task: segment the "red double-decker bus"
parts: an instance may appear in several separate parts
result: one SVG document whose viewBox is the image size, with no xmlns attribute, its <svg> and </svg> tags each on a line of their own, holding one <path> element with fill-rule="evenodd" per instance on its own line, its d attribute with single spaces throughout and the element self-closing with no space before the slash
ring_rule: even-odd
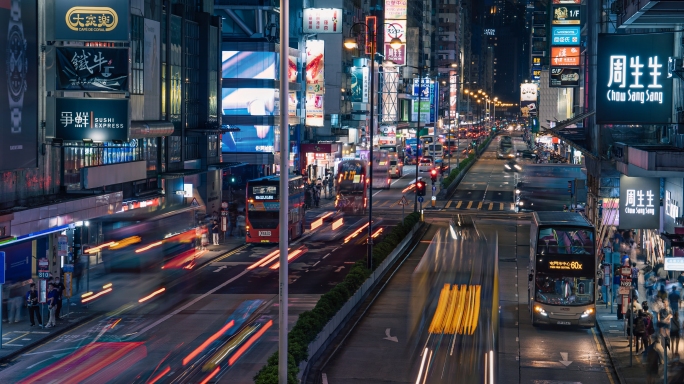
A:
<svg viewBox="0 0 684 384">
<path fill-rule="evenodd" d="M 281 208 L 279 180 L 280 176 L 272 176 L 248 181 L 246 190 L 247 208 L 245 213 L 246 227 L 246 243 L 279 243 L 279 212 Z M 288 239 L 294 239 L 300 237 L 303 233 L 305 217 L 304 206 L 304 179 L 300 176 L 291 176 L 288 183 L 289 187 L 289 200 L 287 205 L 288 213 Z"/>
<path fill-rule="evenodd" d="M 335 209 L 342 211 L 356 213 L 365 213 L 367 205 L 368 181 L 366 176 L 367 164 L 364 160 L 345 160 L 339 163 L 336 184 L 336 192 Z"/>
</svg>

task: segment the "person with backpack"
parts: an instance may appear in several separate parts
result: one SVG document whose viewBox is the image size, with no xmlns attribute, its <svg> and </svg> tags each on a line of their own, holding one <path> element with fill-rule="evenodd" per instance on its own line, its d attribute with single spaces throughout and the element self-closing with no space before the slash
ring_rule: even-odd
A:
<svg viewBox="0 0 684 384">
<path fill-rule="evenodd" d="M 635 352 L 637 352 L 638 354 L 640 341 L 641 341 L 642 348 L 646 349 L 647 343 L 646 345 L 647 339 L 645 338 L 646 334 L 646 327 L 644 321 L 644 314 L 642 310 L 639 310 L 637 316 L 634 320 L 634 326 L 633 324 L 635 342 L 634 340 L 635 348 Z"/>
<path fill-rule="evenodd" d="M 648 304 L 645 300 L 642 305 L 644 316 L 643 320 L 646 331 L 644 338 L 645 342 L 645 346 L 651 345 L 651 337 L 655 332 L 655 328 L 653 322 L 653 316 L 649 310 Z"/>
<path fill-rule="evenodd" d="M 322 183 L 323 186 L 323 190 L 325 194 L 325 197 L 328 198 L 328 188 L 329 180 L 328 176 L 326 176 Z"/>
</svg>

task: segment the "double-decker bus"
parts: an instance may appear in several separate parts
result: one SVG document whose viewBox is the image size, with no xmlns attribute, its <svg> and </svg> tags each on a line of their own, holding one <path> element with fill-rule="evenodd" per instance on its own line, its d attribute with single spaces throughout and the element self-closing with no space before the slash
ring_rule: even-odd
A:
<svg viewBox="0 0 684 384">
<path fill-rule="evenodd" d="M 339 163 L 337 176 L 336 189 L 335 209 L 342 211 L 354 213 L 365 213 L 367 205 L 368 181 L 366 177 L 367 165 L 365 161 L 361 160 L 345 160 Z"/>
<path fill-rule="evenodd" d="M 279 228 L 279 212 L 281 208 L 279 180 L 281 176 L 272 176 L 248 181 L 246 188 L 247 209 L 245 213 L 246 227 L 246 243 L 279 243 L 279 231 L 284 229 Z M 294 239 L 300 237 L 303 233 L 305 217 L 304 206 L 304 179 L 300 176 L 290 176 L 288 183 L 289 199 L 287 206 L 288 212 L 288 239 Z"/>
<path fill-rule="evenodd" d="M 586 327 L 593 327 L 596 321 L 595 298 L 596 257 L 595 252 L 595 229 L 581 214 L 574 212 L 534 212 L 531 226 L 528 298 L 532 324 L 576 325 Z"/>
</svg>

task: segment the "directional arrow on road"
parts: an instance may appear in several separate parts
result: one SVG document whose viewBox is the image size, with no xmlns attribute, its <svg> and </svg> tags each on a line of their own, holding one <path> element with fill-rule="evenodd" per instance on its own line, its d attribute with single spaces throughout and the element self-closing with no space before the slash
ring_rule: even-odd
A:
<svg viewBox="0 0 684 384">
<path fill-rule="evenodd" d="M 566 352 L 560 352 L 562 359 L 560 362 L 561 363 L 565 366 L 568 367 L 574 361 L 568 361 L 568 353 Z"/>
<path fill-rule="evenodd" d="M 227 266 L 220 266 L 220 267 L 213 271 L 214 272 L 218 272 L 222 270 L 227 268 Z"/>
<path fill-rule="evenodd" d="M 385 333 L 386 337 L 382 339 L 391 341 L 395 342 L 398 342 L 398 338 L 395 336 L 390 336 L 390 332 L 391 328 L 386 328 Z"/>
<path fill-rule="evenodd" d="M 334 271 L 336 272 L 340 272 L 343 271 L 341 270 L 345 268 L 344 266 L 340 266 Z"/>
</svg>

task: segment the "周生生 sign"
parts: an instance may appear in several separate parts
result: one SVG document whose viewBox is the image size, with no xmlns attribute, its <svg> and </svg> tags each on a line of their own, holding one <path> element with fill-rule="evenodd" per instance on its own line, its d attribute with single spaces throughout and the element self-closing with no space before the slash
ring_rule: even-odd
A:
<svg viewBox="0 0 684 384">
<path fill-rule="evenodd" d="M 622 175 L 620 178 L 620 216 L 619 229 L 659 229 L 660 225 L 660 178 L 631 177 Z"/>
<path fill-rule="evenodd" d="M 81 98 L 56 98 L 55 103 L 56 137 L 66 140 L 78 141 L 88 139 L 98 142 L 118 140 L 123 141 L 128 141 L 129 123 L 128 115 L 129 105 L 128 99 L 103 99 Z"/>
<path fill-rule="evenodd" d="M 129 23 L 130 5 L 128 0 L 60 0 L 54 2 L 54 40 L 83 41 L 129 41 Z"/>
<path fill-rule="evenodd" d="M 674 36 L 671 32 L 662 34 L 637 34 L 631 35 L 599 34 L 598 42 L 596 98 L 596 119 L 598 124 L 666 124 L 672 120 L 672 79 L 668 79 L 668 58 L 674 55 Z"/>
</svg>

